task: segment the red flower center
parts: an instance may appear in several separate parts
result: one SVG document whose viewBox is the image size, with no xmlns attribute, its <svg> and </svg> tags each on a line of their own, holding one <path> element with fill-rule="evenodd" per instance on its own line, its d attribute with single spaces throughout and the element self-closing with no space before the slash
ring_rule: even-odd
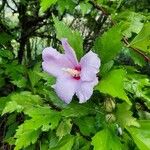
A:
<svg viewBox="0 0 150 150">
<path fill-rule="evenodd" d="M 81 68 L 82 67 L 78 66 L 73 69 L 75 70 L 79 73 L 77 75 L 76 73 L 73 77 L 74 79 L 79 80 L 80 80 L 80 76 Z"/>
</svg>

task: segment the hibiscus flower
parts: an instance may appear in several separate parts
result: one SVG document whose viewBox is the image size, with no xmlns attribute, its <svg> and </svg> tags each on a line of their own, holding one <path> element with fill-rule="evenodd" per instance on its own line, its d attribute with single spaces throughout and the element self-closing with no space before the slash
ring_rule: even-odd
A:
<svg viewBox="0 0 150 150">
<path fill-rule="evenodd" d="M 52 86 L 60 98 L 67 103 L 70 103 L 75 93 L 78 98 L 79 98 L 79 103 L 83 103 L 87 101 L 92 95 L 94 86 L 97 85 L 98 81 L 97 74 L 99 71 L 100 64 L 100 60 L 96 53 L 90 51 L 81 58 L 80 62 L 78 62 L 75 52 L 72 47 L 71 47 L 67 41 L 67 39 L 62 39 L 61 41 L 64 50 L 64 54 L 59 53 L 55 48 L 49 47 L 45 48 L 42 53 L 43 60 L 42 64 L 43 70 L 51 75 L 56 77 L 56 84 Z"/>
</svg>

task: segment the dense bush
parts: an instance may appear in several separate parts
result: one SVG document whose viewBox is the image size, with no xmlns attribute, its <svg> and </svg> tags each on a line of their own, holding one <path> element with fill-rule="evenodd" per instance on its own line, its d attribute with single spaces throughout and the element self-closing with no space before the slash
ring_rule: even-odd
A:
<svg viewBox="0 0 150 150">
<path fill-rule="evenodd" d="M 124 150 L 131 149 L 150 150 L 150 67 L 150 4 L 149 0 L 87 0 L 2 0 L 0 3 L 0 111 L 1 115 L 0 120 L 0 149 L 31 150 L 39 149 L 42 150 L 87 150 L 91 149 L 98 150 Z M 52 86 L 56 81 L 54 77 L 44 72 L 41 66 L 42 62 L 42 50 L 46 47 L 51 46 L 61 52 L 62 48 L 60 41 L 63 38 L 67 38 L 69 43 L 74 49 L 76 54 L 79 59 L 89 51 L 91 50 L 98 54 L 101 61 L 101 65 L 98 75 L 99 83 L 94 89 L 93 95 L 87 102 L 80 104 L 78 99 L 75 95 L 70 104 L 67 104 L 60 99 L 55 92 Z"/>
</svg>

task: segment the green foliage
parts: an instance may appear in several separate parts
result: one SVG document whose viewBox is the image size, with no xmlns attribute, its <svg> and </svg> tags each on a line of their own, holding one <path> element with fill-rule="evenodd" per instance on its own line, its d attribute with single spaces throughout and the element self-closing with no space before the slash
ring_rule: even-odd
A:
<svg viewBox="0 0 150 150">
<path fill-rule="evenodd" d="M 121 50 L 122 46 L 121 41 L 122 35 L 121 37 L 121 32 L 118 28 L 118 26 L 115 26 L 113 27 L 106 32 L 101 36 L 96 39 L 94 46 L 94 48 L 99 55 L 101 59 L 102 63 L 103 64 L 108 63 L 110 61 L 114 59 Z M 114 39 L 116 40 L 113 40 Z"/>
<path fill-rule="evenodd" d="M 106 128 L 107 129 L 104 129 L 96 133 L 96 134 L 92 139 L 92 145 L 94 146 L 94 150 L 121 150 L 122 148 L 121 142 L 120 142 L 118 137 L 115 136 L 111 130 Z"/>
<path fill-rule="evenodd" d="M 69 43 L 74 49 L 79 60 L 83 55 L 83 39 L 81 35 L 78 31 L 74 31 L 72 30 L 66 25 L 62 22 L 58 20 L 58 19 L 54 17 L 54 21 L 57 35 L 57 38 L 61 40 L 63 38 L 67 38 Z"/>
<path fill-rule="evenodd" d="M 125 70 L 121 69 L 116 69 L 111 71 L 101 80 L 96 89 L 103 93 L 108 94 L 114 97 L 117 97 L 121 99 L 126 101 L 127 103 L 131 105 L 131 103 L 128 98 L 124 90 L 124 82 L 123 84 L 125 77 L 126 73 Z"/>
<path fill-rule="evenodd" d="M 51 150 L 71 150 L 72 147 L 74 142 L 74 137 L 71 135 L 67 135 L 63 137 L 57 144 L 57 146 L 51 148 Z"/>
<path fill-rule="evenodd" d="M 96 133 L 96 126 L 95 121 L 96 121 L 94 117 L 86 116 L 88 117 L 83 117 L 75 119 L 75 124 L 77 124 L 78 125 L 80 130 L 82 134 L 86 136 L 90 136 L 90 134 L 92 134 Z"/>
<path fill-rule="evenodd" d="M 131 46 L 139 49 L 145 52 L 150 53 L 150 23 L 146 23 L 143 27 L 141 31 L 139 33 L 132 41 L 130 44 Z"/>
<path fill-rule="evenodd" d="M 43 12 L 47 10 L 51 5 L 56 3 L 58 1 L 56 0 L 41 0 L 41 1 L 40 5 Z"/>
<path fill-rule="evenodd" d="M 127 127 L 128 132 L 130 133 L 133 139 L 137 145 L 140 150 L 149 150 L 150 148 L 150 131 L 149 129 L 150 125 L 150 121 L 148 120 L 141 120 L 140 123 L 141 128 L 140 126 L 140 128 L 132 127 Z"/>
<path fill-rule="evenodd" d="M 16 132 L 15 137 L 17 139 L 15 143 L 16 147 L 15 148 L 16 150 L 21 148 L 26 147 L 30 145 L 30 143 L 34 144 L 37 140 L 39 136 L 40 132 L 40 130 L 44 131 L 48 131 L 50 129 L 55 129 L 57 126 L 60 119 L 60 116 L 58 112 L 55 112 L 51 110 L 47 107 L 31 107 L 31 108 L 26 110 L 25 113 L 26 114 L 32 118 L 30 120 L 26 120 L 23 124 L 19 126 Z"/>
<path fill-rule="evenodd" d="M 123 104 L 118 104 L 117 109 L 117 110 L 116 114 L 118 123 L 124 128 L 129 126 L 133 126 L 140 127 L 139 123 L 137 122 L 136 117 L 135 119 L 132 115 L 132 112 L 130 110 L 130 105 L 129 105 L 125 103 L 121 103 Z"/>
<path fill-rule="evenodd" d="M 4 0 L 0 4 L 0 115 L 0 149 L 30 150 L 34 150 L 38 149 L 43 150 L 107 150 L 150 150 L 150 133 L 149 129 L 150 125 L 150 66 L 149 62 L 150 50 L 150 29 L 149 0 L 143 0 L 139 1 L 131 0 L 126 1 L 124 0 L 84 0 L 80 1 L 72 0 L 17 0 L 13 0 L 9 2 Z M 60 99 L 52 87 L 56 83 L 57 79 L 42 70 L 42 52 L 43 48 L 51 46 L 60 51 L 62 50 L 60 39 L 66 38 L 77 54 L 78 60 L 91 49 L 96 52 L 101 60 L 101 67 L 97 76 L 99 82 L 96 88 L 93 89 L 93 94 L 87 102 L 80 104 L 78 99 L 75 94 L 70 104 L 67 104 Z"/>
</svg>

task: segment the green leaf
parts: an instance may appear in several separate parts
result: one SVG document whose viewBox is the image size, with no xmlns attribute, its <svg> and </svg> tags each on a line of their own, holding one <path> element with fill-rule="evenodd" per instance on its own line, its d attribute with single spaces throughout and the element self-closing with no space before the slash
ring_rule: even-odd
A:
<svg viewBox="0 0 150 150">
<path fill-rule="evenodd" d="M 16 147 L 15 146 L 14 150 L 19 150 L 28 146 L 31 144 L 34 144 L 37 140 L 39 136 L 40 133 L 39 130 L 28 130 L 28 131 L 21 134 L 16 133 L 18 134 L 16 134 L 17 139 L 15 143 Z M 18 133 L 20 128 L 17 130 Z"/>
<path fill-rule="evenodd" d="M 11 51 L 7 50 L 0 50 L 0 57 L 8 58 L 9 59 L 13 59 L 13 55 Z"/>
<path fill-rule="evenodd" d="M 47 107 L 42 107 L 38 106 L 40 107 L 31 107 L 25 111 L 25 115 L 26 114 L 32 118 L 28 120 L 25 120 L 25 122 L 19 126 L 15 135 L 16 140 L 15 144 L 16 146 L 15 150 L 21 149 L 26 147 L 30 145 L 32 142 L 32 144 L 36 142 L 38 138 L 40 133 L 40 128 L 43 131 L 48 131 L 49 129 L 53 129 L 52 130 L 56 128 L 59 122 L 60 118 L 59 112 L 56 112 Z"/>
<path fill-rule="evenodd" d="M 71 135 L 67 135 L 65 136 L 58 142 L 56 146 L 51 148 L 51 150 L 71 150 L 74 143 L 74 137 Z"/>
<path fill-rule="evenodd" d="M 122 150 L 122 148 L 121 144 L 119 140 L 113 132 L 109 129 L 106 128 L 102 130 L 96 133 L 96 134 L 92 139 L 92 143 L 90 143 L 94 146 L 94 150 Z"/>
<path fill-rule="evenodd" d="M 97 87 L 95 88 L 98 90 L 103 93 L 108 94 L 114 97 L 117 97 L 124 100 L 129 104 L 131 105 L 131 103 L 128 98 L 124 90 L 124 79 L 126 74 L 125 70 L 121 69 L 118 69 L 110 71 L 106 76 L 105 76 L 101 79 Z"/>
<path fill-rule="evenodd" d="M 74 10 L 74 9 L 76 6 L 75 2 L 72 0 L 65 0 L 61 1 L 63 0 L 58 0 L 57 4 L 58 2 L 58 9 L 61 14 L 66 10 L 72 13 Z"/>
<path fill-rule="evenodd" d="M 122 27 L 122 34 L 128 38 L 129 38 L 133 35 L 131 34 L 134 33 L 138 34 L 142 28 L 143 27 L 143 23 L 146 19 L 147 18 L 143 15 L 142 14 L 127 10 L 117 13 L 117 16 L 115 13 L 114 20 L 115 18 L 118 23 L 120 20 Z"/>
<path fill-rule="evenodd" d="M 137 48 L 145 52 L 150 53 L 150 23 L 146 23 L 143 27 L 139 34 L 134 38 L 130 44 L 130 46 L 135 47 L 133 48 Z"/>
<path fill-rule="evenodd" d="M 16 101 L 12 101 L 8 102 L 3 111 L 2 114 L 3 115 L 6 113 L 11 113 L 15 111 L 20 112 L 22 111 L 24 107 L 20 105 L 18 105 Z"/>
<path fill-rule="evenodd" d="M 6 44 L 6 43 L 11 41 L 13 37 L 5 32 L 2 32 L 1 30 L 0 35 L 0 44 Z"/>
<path fill-rule="evenodd" d="M 21 88 L 25 88 L 26 87 L 26 83 L 27 81 L 25 80 L 28 80 L 24 77 L 22 77 L 22 78 L 11 81 L 11 83 L 12 83 L 18 87 Z"/>
<path fill-rule="evenodd" d="M 134 62 L 136 64 L 142 67 L 142 66 L 146 65 L 146 62 L 144 58 L 136 52 L 132 50 L 130 50 L 130 55 Z"/>
<path fill-rule="evenodd" d="M 57 37 L 60 41 L 63 38 L 67 38 L 70 45 L 72 46 L 76 53 L 78 60 L 83 56 L 83 39 L 81 35 L 78 31 L 74 31 L 72 30 L 66 25 L 62 22 L 58 20 L 58 19 L 54 17 L 54 21 L 57 35 Z"/>
<path fill-rule="evenodd" d="M 40 7 L 41 5 L 41 9 L 43 12 L 46 11 L 49 7 L 50 9 L 51 5 L 56 3 L 58 1 L 56 0 L 41 0 Z"/>
<path fill-rule="evenodd" d="M 0 115 L 4 110 L 5 106 L 10 99 L 7 97 L 0 97 Z"/>
<path fill-rule="evenodd" d="M 90 134 L 95 134 L 96 132 L 96 127 L 95 123 L 96 121 L 94 117 L 86 116 L 88 117 L 76 118 L 74 121 L 77 126 L 79 126 L 79 128 L 82 134 L 86 136 L 90 136 Z"/>
<path fill-rule="evenodd" d="M 148 120 L 142 120 L 144 121 L 139 121 L 140 125 L 140 128 L 132 127 L 128 127 L 126 128 L 131 135 L 134 141 L 140 150 L 150 150 L 150 131 L 149 129 L 150 125 L 150 121 Z"/>
<path fill-rule="evenodd" d="M 35 129 L 41 127 L 42 127 L 42 130 L 45 131 L 49 130 L 50 129 L 55 129 L 57 126 L 59 122 L 60 118 L 60 113 L 52 110 L 48 107 L 43 107 L 37 106 L 39 107 L 31 107 L 25 111 L 25 114 L 30 115 L 28 116 L 32 117 L 31 121 L 30 119 L 29 122 L 32 121 L 30 122 L 35 122 L 35 126 L 34 127 Z"/>
<path fill-rule="evenodd" d="M 38 83 L 41 78 L 42 77 L 38 74 L 39 73 L 33 70 L 29 70 L 28 73 L 29 77 L 32 87 L 33 87 Z"/>
<path fill-rule="evenodd" d="M 117 121 L 121 126 L 125 128 L 125 127 L 130 126 L 134 126 L 139 127 L 140 126 L 136 119 L 136 117 L 135 119 L 132 115 L 132 112 L 130 110 L 130 105 L 129 105 L 125 103 L 121 103 L 123 104 L 118 104 L 117 107 L 116 115 L 117 119 Z"/>
<path fill-rule="evenodd" d="M 95 108 L 93 103 L 87 103 L 81 104 L 73 102 L 71 103 L 70 104 L 66 106 L 67 107 L 63 109 L 61 113 L 62 113 L 63 116 L 68 117 L 80 117 L 85 116 L 89 114 L 95 113 Z"/>
<path fill-rule="evenodd" d="M 82 2 L 80 3 L 80 7 L 83 17 L 87 12 L 88 14 L 88 10 L 89 12 L 92 7 L 92 5 L 88 3 Z"/>
<path fill-rule="evenodd" d="M 118 30 L 118 26 L 115 26 L 113 27 L 106 32 L 101 36 L 99 36 L 96 40 L 94 44 L 94 48 L 96 51 L 97 54 L 98 52 L 100 59 L 101 57 L 102 64 L 104 64 L 115 58 L 120 51 L 121 51 L 122 45 L 121 41 L 122 37 L 119 28 Z"/>
<path fill-rule="evenodd" d="M 15 111 L 20 112 L 24 110 L 24 109 L 29 107 L 30 106 L 38 105 L 41 104 L 41 98 L 37 95 L 33 95 L 29 92 L 24 92 L 26 91 L 19 93 L 15 93 L 11 95 L 10 96 L 10 100 L 6 105 L 2 113 L 2 114 L 14 112 Z"/>
<path fill-rule="evenodd" d="M 125 85 L 125 89 L 134 95 L 135 99 L 136 97 L 141 98 L 145 100 L 149 103 L 150 103 L 150 96 L 149 92 L 150 94 L 149 88 L 150 90 L 150 81 L 148 77 L 144 75 L 137 74 L 133 72 L 129 72 L 131 73 L 128 73 L 128 75 L 126 79 Z"/>
<path fill-rule="evenodd" d="M 72 126 L 71 119 L 69 119 L 65 120 L 61 121 L 61 122 L 58 127 L 56 133 L 56 135 L 60 138 L 61 138 L 66 135 L 69 134 L 70 134 Z"/>
</svg>

